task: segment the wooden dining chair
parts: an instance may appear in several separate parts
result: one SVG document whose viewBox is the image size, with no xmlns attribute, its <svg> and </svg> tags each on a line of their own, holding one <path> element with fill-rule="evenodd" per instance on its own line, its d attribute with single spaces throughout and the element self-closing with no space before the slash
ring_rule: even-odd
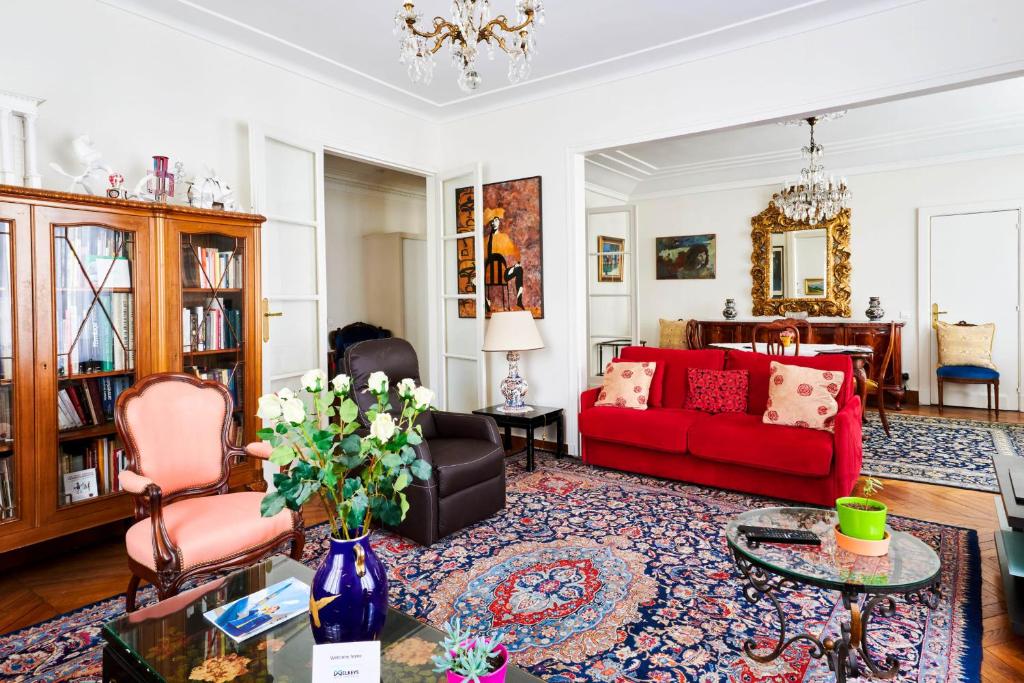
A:
<svg viewBox="0 0 1024 683">
<path fill-rule="evenodd" d="M 155 585 L 159 600 L 174 596 L 187 581 L 214 575 L 225 569 L 248 566 L 276 552 L 279 547 L 290 542 L 292 559 L 301 559 L 304 538 L 301 512 L 284 510 L 271 517 L 261 517 L 262 492 L 228 493 L 231 457 L 244 456 L 267 458 L 270 452 L 246 451 L 231 444 L 233 400 L 223 384 L 180 373 L 160 373 L 148 376 L 119 395 L 115 413 L 116 428 L 127 452 L 129 467 L 118 476 L 123 489 L 134 496 L 134 523 L 126 533 L 126 547 L 132 576 L 126 594 L 126 612 L 134 611 L 141 578 Z"/>
<path fill-rule="evenodd" d="M 794 355 L 799 355 L 800 341 L 801 336 L 798 326 L 787 320 L 777 320 L 772 322 L 755 325 L 751 335 L 751 347 L 754 352 L 758 352 L 758 340 L 765 337 L 765 352 L 769 355 L 785 355 L 786 349 L 781 340 L 781 335 L 787 331 L 793 335 Z"/>
<path fill-rule="evenodd" d="M 704 348 L 703 331 L 700 322 L 694 319 L 687 320 L 685 331 L 686 348 L 690 349 L 700 349 Z"/>
<path fill-rule="evenodd" d="M 880 363 L 872 363 L 871 372 L 865 380 L 867 392 L 875 392 L 876 401 L 880 420 L 886 435 L 891 437 L 889 424 L 886 412 L 884 380 L 894 359 L 896 332 L 896 322 L 889 322 L 888 343 Z M 867 410 L 866 405 L 861 407 L 866 416 Z"/>
</svg>

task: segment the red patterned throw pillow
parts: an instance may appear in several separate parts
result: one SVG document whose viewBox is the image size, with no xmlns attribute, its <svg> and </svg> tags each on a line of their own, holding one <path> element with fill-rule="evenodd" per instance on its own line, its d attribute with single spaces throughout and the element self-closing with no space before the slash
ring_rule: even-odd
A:
<svg viewBox="0 0 1024 683">
<path fill-rule="evenodd" d="M 838 411 L 837 397 L 844 379 L 844 373 L 840 371 L 829 371 L 784 364 L 772 361 L 770 365 L 768 401 L 763 423 L 833 431 L 835 415 Z"/>
<path fill-rule="evenodd" d="M 613 361 L 606 366 L 602 388 L 595 403 L 596 406 L 610 406 L 642 410 L 647 410 L 650 387 L 656 368 L 656 362 L 623 362 Z"/>
<path fill-rule="evenodd" d="M 688 368 L 688 392 L 684 408 L 711 413 L 746 412 L 748 391 L 749 375 L 747 370 L 719 370 L 695 368 Z"/>
</svg>

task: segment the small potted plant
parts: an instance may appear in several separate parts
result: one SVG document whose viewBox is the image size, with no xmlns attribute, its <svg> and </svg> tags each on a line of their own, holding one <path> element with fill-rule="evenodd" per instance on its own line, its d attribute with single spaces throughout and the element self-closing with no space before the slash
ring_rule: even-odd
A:
<svg viewBox="0 0 1024 683">
<path fill-rule="evenodd" d="M 860 550 L 850 547 L 846 548 L 860 554 L 886 554 L 888 545 L 888 534 L 885 529 L 888 509 L 886 505 L 871 498 L 883 489 L 882 481 L 870 476 L 862 478 L 861 487 L 861 496 L 842 497 L 836 500 L 836 507 L 839 523 L 837 538 L 841 545 L 848 539 L 870 542 L 867 544 L 855 544 Z"/>
<path fill-rule="evenodd" d="M 463 632 L 459 618 L 445 623 L 444 630 L 446 635 L 441 645 L 443 654 L 432 656 L 436 673 L 446 672 L 448 683 L 503 683 L 506 678 L 508 655 L 506 647 L 501 644 L 501 636 L 489 637 L 474 637 L 468 628 Z"/>
</svg>

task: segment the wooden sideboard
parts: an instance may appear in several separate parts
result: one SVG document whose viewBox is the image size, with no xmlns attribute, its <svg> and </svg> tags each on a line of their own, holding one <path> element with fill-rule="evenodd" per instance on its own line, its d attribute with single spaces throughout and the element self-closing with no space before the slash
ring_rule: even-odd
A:
<svg viewBox="0 0 1024 683">
<path fill-rule="evenodd" d="M 817 321 L 809 320 L 790 320 L 801 330 L 801 342 L 871 346 L 876 359 L 882 359 L 890 342 L 889 337 L 890 323 L 886 321 Z M 739 343 L 751 341 L 754 326 L 767 321 L 761 320 L 713 320 L 709 321 L 697 321 L 697 333 L 701 348 L 711 343 Z M 904 323 L 898 320 L 895 329 L 894 350 L 892 362 L 884 380 L 885 389 L 895 400 L 897 409 L 901 408 L 904 397 L 901 340 Z"/>
</svg>

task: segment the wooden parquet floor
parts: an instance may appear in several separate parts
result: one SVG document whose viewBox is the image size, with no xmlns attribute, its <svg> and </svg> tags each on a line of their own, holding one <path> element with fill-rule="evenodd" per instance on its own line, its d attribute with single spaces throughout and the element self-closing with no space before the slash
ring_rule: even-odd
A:
<svg viewBox="0 0 1024 683">
<path fill-rule="evenodd" d="M 1024 682 L 1024 639 L 1013 634 L 1006 613 L 993 536 L 996 525 L 994 495 L 990 494 L 918 483 L 888 480 L 881 498 L 897 513 L 932 521 L 969 527 L 978 531 L 982 555 L 984 652 L 981 680 L 994 683 Z M 31 560 L 13 569 L 0 570 L 0 634 L 27 626 L 124 591 L 129 578 L 122 537 L 115 535 L 85 547 L 68 549 L 50 558 Z M 946 409 L 946 417 L 985 419 L 985 411 L 962 409 Z M 323 521 L 323 512 L 317 507 L 308 506 L 305 515 L 308 525 Z M 937 411 L 930 407 L 906 408 L 903 413 L 937 416 Z M 1000 421 L 1024 423 L 1024 413 L 1003 413 Z M 878 419 L 873 410 L 868 419 Z"/>
</svg>

